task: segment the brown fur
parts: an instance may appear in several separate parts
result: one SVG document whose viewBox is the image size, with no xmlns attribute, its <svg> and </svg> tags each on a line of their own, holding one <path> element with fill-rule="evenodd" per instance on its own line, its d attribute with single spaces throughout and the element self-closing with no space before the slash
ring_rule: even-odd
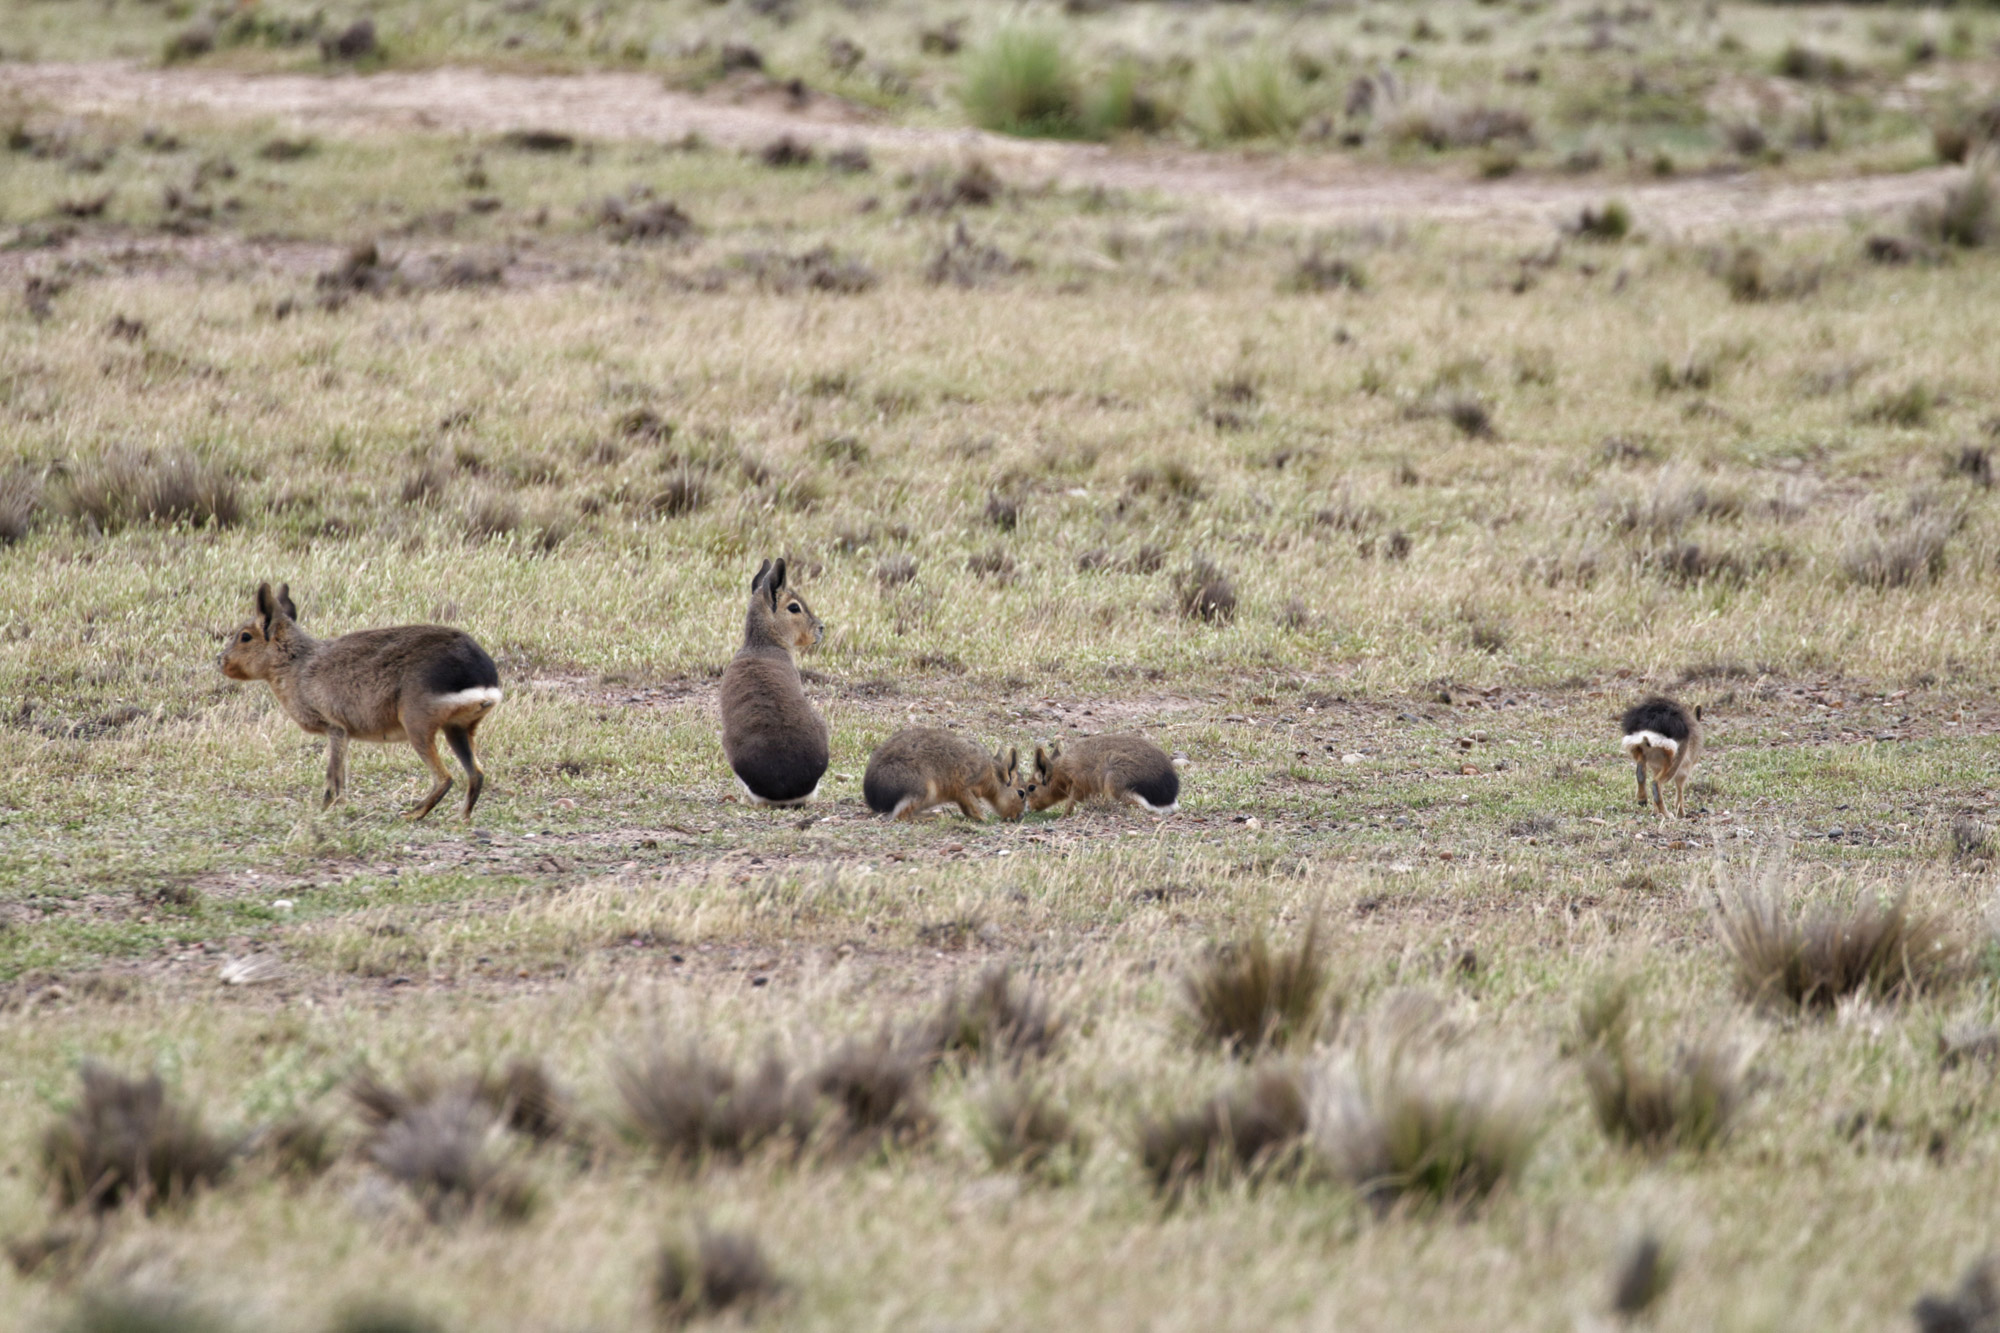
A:
<svg viewBox="0 0 2000 1333">
<path fill-rule="evenodd" d="M 1687 781 L 1702 747 L 1701 707 L 1690 710 L 1673 701 L 1653 697 L 1626 714 L 1628 730 L 1620 745 L 1635 762 L 1638 800 L 1642 809 L 1647 803 L 1647 782 L 1652 779 L 1652 804 L 1662 819 L 1666 815 L 1661 784 L 1672 783 L 1676 793 L 1676 813 L 1684 819 L 1687 814 L 1685 795 Z M 1656 730 L 1664 718 L 1671 718 L 1672 730 L 1685 730 L 1684 738 L 1675 739 Z"/>
<path fill-rule="evenodd" d="M 469 784 L 464 813 L 469 819 L 485 780 L 476 756 L 476 730 L 501 699 L 497 672 L 487 654 L 464 632 L 433 624 L 360 631 L 322 642 L 300 628 L 287 585 L 258 589 L 255 615 L 236 629 L 218 664 L 231 680 L 267 682 L 283 711 L 309 733 L 328 736 L 328 765 L 322 808 L 330 807 L 345 791 L 347 741 L 409 742 L 436 780 L 424 801 L 406 814 L 413 820 L 427 816 L 453 784 L 436 746 L 441 733 L 465 769 Z"/>
<path fill-rule="evenodd" d="M 814 796 L 829 762 L 829 730 L 804 693 L 792 653 L 815 646 L 824 634 L 822 624 L 795 589 L 786 587 L 786 561 L 765 561 L 753 582 L 742 645 L 725 670 L 720 692 L 724 752 L 745 793 L 757 804 L 794 805 Z"/>
<path fill-rule="evenodd" d="M 1169 755 L 1151 742 L 1131 733 L 1092 736 L 1075 742 L 1066 753 L 1059 743 L 1046 752 L 1038 746 L 1026 797 L 1027 808 L 1038 812 L 1062 802 L 1067 815 L 1078 801 L 1102 798 L 1133 804 L 1165 814 L 1177 808 L 1179 780 Z"/>
<path fill-rule="evenodd" d="M 946 730 L 935 728 L 907 728 L 879 745 L 871 756 L 864 777 L 863 794 L 871 810 L 908 821 L 937 806 L 954 802 L 968 818 L 981 819 L 988 808 L 1005 820 L 1020 818 L 1025 796 L 1018 782 L 1018 749 L 988 755 L 976 745 Z"/>
</svg>

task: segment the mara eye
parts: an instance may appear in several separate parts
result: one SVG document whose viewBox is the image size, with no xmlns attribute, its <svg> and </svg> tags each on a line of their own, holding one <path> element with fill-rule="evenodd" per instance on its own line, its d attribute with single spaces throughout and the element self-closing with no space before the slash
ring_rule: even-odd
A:
<svg viewBox="0 0 2000 1333">
<path fill-rule="evenodd" d="M 245 643 L 251 642 L 253 637 L 249 631 L 243 631 L 240 635 L 239 641 Z"/>
<path fill-rule="evenodd" d="M 801 605 L 796 602 L 789 603 L 788 610 L 795 614 L 802 613 L 803 609 Z"/>
</svg>

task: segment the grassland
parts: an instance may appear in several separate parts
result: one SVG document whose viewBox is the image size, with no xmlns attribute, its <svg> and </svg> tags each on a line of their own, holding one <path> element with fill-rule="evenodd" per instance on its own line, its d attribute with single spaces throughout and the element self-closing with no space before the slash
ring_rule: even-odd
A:
<svg viewBox="0 0 2000 1333">
<path fill-rule="evenodd" d="M 1125 43 L 1181 108 L 1134 155 L 1213 139 L 1207 73 L 1172 64 L 1222 36 L 1326 53 L 1295 94 L 1414 47 L 1452 96 L 1511 95 L 1537 127 L 1503 181 L 1468 185 L 1490 146 L 1446 150 L 1454 188 L 1583 188 L 1596 216 L 1250 218 L 1186 196 L 997 171 L 950 135 L 967 57 L 990 37 L 967 9 L 957 55 L 920 40 L 956 12 L 374 9 L 386 66 L 629 64 L 722 104 L 746 91 L 695 67 L 726 40 L 757 45 L 769 76 L 854 95 L 816 61 L 836 35 L 903 54 L 858 156 L 676 135 L 510 135 L 159 106 L 82 111 L 39 92 L 7 111 L 0 159 L 0 1313 L 17 1327 L 111 1328 L 91 1301 L 204 1311 L 195 1326 L 371 1327 L 359 1306 L 387 1300 L 411 1328 L 649 1328 L 658 1255 L 706 1228 L 754 1235 L 784 1287 L 752 1323 L 811 1327 L 1596 1327 L 1616 1323 L 1614 1282 L 1643 1236 L 1673 1274 L 1649 1314 L 1663 1327 L 1879 1329 L 1993 1249 L 1992 736 L 1999 727 L 1995 208 L 1982 161 L 1924 206 L 1844 222 L 1734 229 L 1638 203 L 1665 132 L 1586 121 L 1635 147 L 1562 171 L 1589 136 L 1550 100 L 1633 72 L 1580 10 L 1200 7 L 1044 18 L 1094 70 Z M 395 812 L 422 789 L 401 749 L 361 749 L 347 801 L 315 809 L 320 750 L 213 664 L 259 580 L 287 580 L 315 633 L 439 618 L 473 631 L 501 662 L 509 698 L 484 732 L 491 780 L 473 827 Z M 907 1115 L 885 1139 L 829 1110 L 804 1150 L 662 1160 L 620 1090 L 651 1051 L 824 1072 L 1008 963 L 1066 1029 L 1048 1053 L 944 1060 L 901 1083 Z M 1932 116 L 1990 93 L 1992 15 L 1665 6 L 1635 27 L 1700 38 L 1696 81 L 1766 80 L 1801 31 L 1846 69 L 1812 86 L 1892 108 L 1830 147 L 1758 160 L 1773 187 L 1860 167 L 1933 163 Z M 872 745 L 908 720 L 958 726 L 985 743 L 1138 728 L 1186 757 L 1182 813 L 887 825 L 858 799 Z M 752 811 L 734 800 L 713 716 L 758 560 L 785 554 L 828 625 L 807 685 L 833 732 L 832 772 L 817 804 Z M 39 1164 L 84 1060 L 159 1074 L 214 1130 L 250 1137 L 213 1187 L 155 1209 L 67 1209 Z M 350 1091 L 364 1069 L 398 1083 L 543 1061 L 572 1113 L 558 1143 L 495 1130 L 473 1156 L 528 1189 L 478 1195 L 464 1216 L 399 1178 Z M 1752 1002 L 1715 915 L 1772 881 L 1811 913 L 1902 894 L 1948 948 L 1886 955 L 1879 979 L 1833 1006 Z M 1472 1124 L 1520 1125 L 1526 1149 L 1484 1197 L 1387 1201 L 1355 1177 L 1357 1089 L 1469 1087 Z M 1233 1054 L 1197 1037 L 1185 981 L 1221 944 L 1318 932 L 1330 981 L 1285 1050 Z M 1147 1129 L 1241 1085 L 1252 1069 L 1305 1089 L 1310 1127 L 1246 1168 L 1157 1185 Z M 1711 1052 L 1734 1101 L 1715 1139 L 1654 1152 L 1601 1131 L 1586 1073 Z M 1635 807 L 1616 714 L 1643 690 L 1705 705 L 1709 746 L 1687 823 Z M 142 4 L 89 23 L 54 5 L 0 6 L 10 54 L 151 59 L 201 14 Z M 1038 1168 L 996 1165 L 990 1106 L 1024 1082 L 1066 1113 L 1073 1134 Z M 316 38 L 219 46 L 181 64 L 217 76 L 321 64 Z M 1420 154 L 1372 130 L 1343 159 L 1385 170 Z M 1306 130 L 1266 136 L 1281 172 L 1328 150 Z M 1681 164 L 1740 156 L 1705 111 Z M 1616 1044 L 1588 1016 L 1608 985 L 1630 993 Z M 301 1162 L 273 1127 L 321 1126 L 328 1152 Z"/>
</svg>

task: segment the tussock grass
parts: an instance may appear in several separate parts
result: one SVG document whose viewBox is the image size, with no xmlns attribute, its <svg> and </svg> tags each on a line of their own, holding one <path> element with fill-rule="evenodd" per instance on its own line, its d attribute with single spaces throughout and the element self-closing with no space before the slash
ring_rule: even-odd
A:
<svg viewBox="0 0 2000 1333">
<path fill-rule="evenodd" d="M 500 1136 L 505 1126 L 492 1108 L 470 1090 L 454 1087 L 420 1101 L 404 1103 L 393 1117 L 376 1127 L 365 1150 L 369 1160 L 391 1177 L 411 1189 L 433 1222 L 452 1222 L 476 1213 L 514 1222 L 531 1214 L 538 1199 L 531 1183 L 503 1153 Z"/>
<path fill-rule="evenodd" d="M 811 1090 L 774 1051 L 743 1072 L 711 1059 L 691 1045 L 680 1054 L 660 1048 L 616 1069 L 616 1083 L 632 1129 L 659 1153 L 692 1166 L 711 1160 L 735 1162 L 766 1146 L 798 1148 L 810 1138 L 818 1118 Z"/>
<path fill-rule="evenodd" d="M 1088 1142 L 1068 1109 L 1044 1083 L 1020 1075 L 1004 1075 L 990 1080 L 977 1098 L 974 1132 L 989 1161 L 996 1169 L 1017 1171 L 1050 1183 L 1074 1181 L 1088 1152 Z"/>
<path fill-rule="evenodd" d="M 1053 32 L 1016 26 L 1003 29 L 968 55 L 960 99 L 975 123 L 988 130 L 1017 135 L 1069 137 L 1082 131 L 1077 76 L 1061 38 Z"/>
<path fill-rule="evenodd" d="M 652 1286 L 655 1309 L 664 1323 L 678 1324 L 725 1313 L 744 1314 L 782 1298 L 786 1289 L 755 1237 L 745 1232 L 713 1232 L 702 1230 L 692 1241 L 664 1246 L 656 1262 Z"/>
<path fill-rule="evenodd" d="M 1613 1272 L 1610 1308 L 1613 1314 L 1624 1320 L 1642 1320 L 1654 1311 L 1671 1287 L 1678 1268 L 1678 1258 L 1673 1249 L 1660 1237 L 1649 1231 L 1633 1239 L 1621 1254 Z"/>
<path fill-rule="evenodd" d="M 24 466 L 0 470 L 0 545 L 9 545 L 24 539 L 33 527 L 41 509 L 43 490 L 39 477 Z"/>
<path fill-rule="evenodd" d="M 94 1062 L 81 1067 L 81 1096 L 74 1105 L 42 1133 L 39 1163 L 59 1205 L 99 1213 L 130 1204 L 148 1213 L 183 1202 L 199 1191 L 217 1184 L 229 1173 L 237 1154 L 237 1143 L 207 1129 L 197 1111 L 172 1097 L 157 1073 L 130 1079 Z"/>
<path fill-rule="evenodd" d="M 2000 1257 L 1986 1255 L 1970 1264 L 1950 1294 L 1927 1293 L 1912 1306 L 1911 1316 L 1919 1333 L 1992 1333 L 2000 1328 Z"/>
<path fill-rule="evenodd" d="M 928 1137 L 937 1124 L 927 1100 L 924 1056 L 883 1032 L 872 1038 L 851 1038 L 842 1042 L 811 1074 L 811 1087 L 828 1102 L 832 1113 L 827 1128 L 833 1145 L 863 1152 L 880 1146 L 907 1146 Z"/>
<path fill-rule="evenodd" d="M 1380 1209 L 1405 1200 L 1420 1207 L 1469 1205 L 1477 1203 L 1522 1173 L 1546 1125 L 1539 1096 L 1526 1073 L 1440 1049 L 1423 1034 L 1392 1034 L 1368 1038 L 1329 1073 L 1315 1107 L 1313 1134 L 1315 1152 L 1326 1167 Z"/>
<path fill-rule="evenodd" d="M 1859 525 L 1840 554 L 1841 569 L 1852 582 L 1871 588 L 1882 589 L 1914 587 L 1936 582 L 1947 570 L 1947 548 L 1954 527 L 1951 516 L 1934 512 L 1914 513 L 1884 529 L 1875 525 Z"/>
<path fill-rule="evenodd" d="M 234 477 L 218 465 L 181 448 L 150 449 L 118 443 L 93 458 L 80 460 L 71 466 L 61 504 L 71 518 L 108 533 L 137 523 L 185 524 L 223 528 L 235 525 L 243 516 L 239 487 Z"/>
<path fill-rule="evenodd" d="M 1237 1087 L 1211 1097 L 1193 1110 L 1145 1119 L 1138 1128 L 1138 1153 L 1141 1165 L 1157 1190 L 1170 1193 L 1245 1177 L 1255 1180 L 1291 1173 L 1302 1166 L 1311 1104 L 1306 1077 L 1291 1065 L 1267 1065 L 1252 1071 Z"/>
<path fill-rule="evenodd" d="M 1710 1035 L 1683 1047 L 1664 1063 L 1650 1062 L 1637 1047 L 1633 1031 L 1632 993 L 1629 984 L 1613 984 L 1589 993 L 1579 1007 L 1577 1029 L 1585 1044 L 1580 1068 L 1596 1121 L 1609 1138 L 1656 1153 L 1679 1148 L 1703 1151 L 1726 1139 L 1747 1095 L 1749 1083 L 1746 1057 L 1732 1043 Z"/>
<path fill-rule="evenodd" d="M 962 1064 L 976 1060 L 1017 1065 L 1027 1060 L 1047 1058 L 1060 1046 L 1067 1028 L 1066 1020 L 1051 1009 L 1045 996 L 1031 983 L 1017 983 L 1011 967 L 1002 963 L 985 969 L 967 993 L 955 988 L 930 1016 L 917 1023 L 904 1044 L 929 1058 L 950 1060 Z"/>
<path fill-rule="evenodd" d="M 1247 1058 L 1267 1049 L 1281 1049 L 1315 1040 L 1337 1015 L 1337 1006 L 1329 1004 L 1331 978 L 1321 945 L 1319 917 L 1315 913 L 1297 943 L 1289 950 L 1275 948 L 1264 930 L 1214 948 L 1186 975 L 1183 986 L 1195 1033 L 1201 1041 L 1220 1045 L 1226 1052 Z"/>
<path fill-rule="evenodd" d="M 1983 155 L 1967 168 L 1964 178 L 1947 187 L 1936 201 L 1918 206 L 1911 214 L 1911 231 L 1920 239 L 1941 245 L 1967 249 L 1983 248 L 2000 240 L 2000 185 L 1995 182 L 2000 170 L 1990 155 Z"/>
<path fill-rule="evenodd" d="M 1846 893 L 1803 908 L 1789 900 L 1779 880 L 1741 878 L 1721 884 L 1712 901 L 1713 925 L 1728 954 L 1738 995 L 1752 1003 L 1796 1011 L 1826 1011 L 1851 995 L 1887 1001 L 1944 987 L 1959 976 L 1964 951 L 1944 917 L 1912 906 L 1908 889 L 1888 898 L 1865 892 Z"/>
<path fill-rule="evenodd" d="M 1287 138 L 1296 133 L 1307 112 L 1305 99 L 1288 65 L 1269 55 L 1214 62 L 1203 87 L 1202 126 L 1211 137 L 1222 141 Z"/>
<path fill-rule="evenodd" d="M 1180 612 L 1185 618 L 1213 624 L 1226 623 L 1234 618 L 1237 607 L 1237 597 L 1233 583 L 1219 567 L 1205 558 L 1199 558 L 1181 579 Z"/>
</svg>

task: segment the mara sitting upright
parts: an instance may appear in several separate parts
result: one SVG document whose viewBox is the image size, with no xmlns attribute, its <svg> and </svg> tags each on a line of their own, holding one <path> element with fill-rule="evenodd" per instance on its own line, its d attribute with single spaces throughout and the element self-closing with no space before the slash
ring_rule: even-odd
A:
<svg viewBox="0 0 2000 1333">
<path fill-rule="evenodd" d="M 1161 748 L 1135 734 L 1110 734 L 1083 738 L 1065 751 L 1059 742 L 1046 753 L 1038 746 L 1026 795 L 1027 808 L 1038 812 L 1062 802 L 1068 814 L 1078 801 L 1102 798 L 1133 804 L 1155 813 L 1166 814 L 1176 811 L 1180 781 L 1172 760 Z"/>
<path fill-rule="evenodd" d="M 1660 696 L 1650 696 L 1626 711 L 1622 719 L 1622 750 L 1635 761 L 1639 802 L 1642 808 L 1647 802 L 1647 781 L 1652 778 L 1652 804 L 1663 818 L 1665 814 L 1661 783 L 1671 781 L 1676 789 L 1677 814 L 1686 818 L 1685 790 L 1690 772 L 1697 759 L 1702 743 L 1701 709 L 1698 705 L 1692 712 L 1679 703 Z"/>
<path fill-rule="evenodd" d="M 829 728 L 805 696 L 792 652 L 815 646 L 823 636 L 823 626 L 796 590 L 786 587 L 786 560 L 764 561 L 753 581 L 742 645 L 724 671 L 720 692 L 725 755 L 744 792 L 754 804 L 795 805 L 813 797 L 829 764 Z"/>
<path fill-rule="evenodd" d="M 268 582 L 257 589 L 254 616 L 237 628 L 220 658 L 219 667 L 231 680 L 266 680 L 284 712 L 309 733 L 328 736 L 328 765 L 322 808 L 329 807 L 344 793 L 348 741 L 390 742 L 408 740 L 435 778 L 433 789 L 406 817 L 424 819 L 449 790 L 453 781 L 438 753 L 436 741 L 441 733 L 468 776 L 464 814 L 469 818 L 483 788 L 483 773 L 476 756 L 475 730 L 502 699 L 498 670 L 490 656 L 465 632 L 433 624 L 358 631 L 322 642 L 299 627 L 297 608 L 283 583 L 274 593 Z"/>
<path fill-rule="evenodd" d="M 977 745 L 945 729 L 921 727 L 903 729 L 878 746 L 869 759 L 863 782 L 863 797 L 871 810 L 907 821 L 937 806 L 955 803 L 968 819 L 982 819 L 985 807 L 1004 819 L 1018 819 L 1022 813 L 1024 794 L 1017 784 L 1018 750 L 988 755 Z"/>
</svg>

